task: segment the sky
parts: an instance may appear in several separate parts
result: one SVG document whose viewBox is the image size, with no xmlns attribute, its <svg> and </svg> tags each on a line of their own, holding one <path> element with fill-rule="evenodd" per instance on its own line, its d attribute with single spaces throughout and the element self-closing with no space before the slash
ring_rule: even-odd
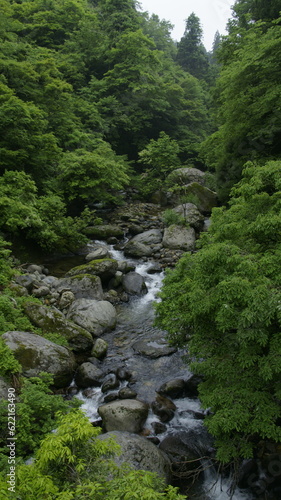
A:
<svg viewBox="0 0 281 500">
<path fill-rule="evenodd" d="M 183 35 L 185 27 L 185 21 L 193 11 L 199 17 L 204 35 L 203 42 L 207 50 L 211 50 L 215 34 L 217 30 L 222 34 L 226 34 L 225 28 L 228 20 L 231 16 L 231 7 L 235 2 L 235 0 L 139 0 L 142 11 L 147 11 L 151 14 L 157 14 L 161 20 L 164 19 L 171 22 L 175 27 L 171 34 L 172 38 L 179 41 Z"/>
</svg>

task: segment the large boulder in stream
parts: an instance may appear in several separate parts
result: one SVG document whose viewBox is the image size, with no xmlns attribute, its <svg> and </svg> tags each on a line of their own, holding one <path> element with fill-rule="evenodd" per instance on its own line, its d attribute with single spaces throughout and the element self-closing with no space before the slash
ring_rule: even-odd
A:
<svg viewBox="0 0 281 500">
<path fill-rule="evenodd" d="M 15 357 L 22 366 L 24 376 L 31 377 L 38 376 L 43 371 L 52 374 L 54 378 L 54 385 L 59 388 L 68 386 L 72 381 L 76 364 L 74 357 L 71 351 L 65 347 L 60 346 L 38 335 L 26 332 L 14 331 L 10 331 L 2 335 L 2 338 L 6 344 L 13 352 Z"/>
<path fill-rule="evenodd" d="M 98 436 L 98 440 L 105 441 L 113 438 L 121 448 L 121 453 L 113 458 L 117 466 L 121 466 L 123 463 L 127 463 L 136 470 L 144 470 L 156 473 L 159 476 L 169 483 L 171 479 L 170 466 L 170 462 L 166 454 L 145 438 L 129 432 L 112 431 L 102 435 Z"/>
<path fill-rule="evenodd" d="M 86 264 L 74 267 L 66 273 L 65 277 L 71 277 L 79 275 L 88 275 L 86 274 L 92 275 L 99 276 L 103 283 L 107 283 L 110 279 L 114 277 L 115 274 L 118 269 L 118 264 L 116 260 L 107 258 L 105 259 L 99 259 L 91 261 Z"/>
<path fill-rule="evenodd" d="M 137 433 L 141 431 L 148 415 L 149 407 L 147 404 L 138 400 L 125 399 L 108 403 L 99 407 L 98 412 L 102 419 L 103 423 L 103 428 L 107 431 L 119 430 L 120 431 L 127 431 L 133 433 Z"/>
<path fill-rule="evenodd" d="M 144 280 L 143 276 L 136 272 L 130 272 L 122 276 L 122 284 L 125 291 L 127 293 L 131 295 L 141 295 L 147 292 L 147 287 Z"/>
<path fill-rule="evenodd" d="M 43 332 L 50 333 L 58 333 L 67 339 L 70 348 L 76 352 L 81 352 L 90 351 L 93 345 L 93 339 L 91 333 L 73 322 L 65 318 L 64 314 L 56 308 L 46 306 L 32 302 L 28 302 L 24 304 L 24 311 L 34 325 L 41 328 Z"/>
<path fill-rule="evenodd" d="M 192 203 L 184 203 L 180 205 L 179 205 L 173 209 L 173 211 L 182 216 L 188 224 L 196 230 L 198 231 L 202 230 L 204 223 L 204 217 L 197 207 L 197 206 Z"/>
<path fill-rule="evenodd" d="M 79 366 L 75 375 L 75 382 L 79 388 L 85 388 L 95 386 L 100 386 L 102 381 L 103 373 L 99 368 L 90 362 L 85 362 Z"/>
<path fill-rule="evenodd" d="M 146 257 L 151 256 L 153 252 L 153 248 L 148 245 L 142 243 L 134 240 L 134 238 L 133 238 L 125 245 L 124 250 L 124 254 L 127 256 L 138 258 Z"/>
<path fill-rule="evenodd" d="M 131 241 L 133 241 L 138 242 L 142 244 L 149 245 L 160 243 L 161 243 L 162 239 L 162 233 L 163 232 L 158 229 L 153 229 L 146 231 L 139 234 L 133 237 Z"/>
<path fill-rule="evenodd" d="M 99 336 L 106 332 L 115 328 L 117 319 L 117 315 L 115 307 L 109 301 L 99 301 L 91 299 L 77 299 L 71 304 L 66 317 L 78 325 L 92 333 L 95 336 Z"/>
<path fill-rule="evenodd" d="M 103 298 L 103 291 L 100 277 L 95 275 L 89 274 L 79 274 L 74 276 L 63 278 L 58 280 L 55 287 L 57 291 L 61 293 L 64 290 L 70 290 L 74 295 L 75 299 L 84 298 L 100 300 L 104 299 Z"/>
<path fill-rule="evenodd" d="M 124 234 L 124 230 L 118 226 L 107 224 L 109 225 L 104 225 L 88 226 L 84 231 L 85 234 L 93 239 L 102 240 L 107 240 L 113 237 L 119 238 L 123 238 Z"/>
<path fill-rule="evenodd" d="M 204 186 L 205 182 L 205 173 L 202 171 L 196 168 L 190 167 L 181 167 L 183 168 L 179 168 L 172 171 L 167 178 L 167 182 L 171 185 L 177 184 L 182 185 L 184 185 L 195 182 L 203 186 Z"/>
<path fill-rule="evenodd" d="M 177 351 L 176 347 L 169 346 L 165 340 L 161 338 L 156 338 L 153 340 L 140 340 L 135 342 L 132 346 L 135 351 L 141 354 L 150 358 L 154 359 L 165 356 L 169 356 Z"/>
<path fill-rule="evenodd" d="M 163 242 L 163 246 L 170 249 L 178 249 L 186 251 L 190 251 L 194 250 L 195 246 L 195 231 L 193 227 L 185 227 L 174 224 L 165 229 L 164 233 Z"/>
</svg>

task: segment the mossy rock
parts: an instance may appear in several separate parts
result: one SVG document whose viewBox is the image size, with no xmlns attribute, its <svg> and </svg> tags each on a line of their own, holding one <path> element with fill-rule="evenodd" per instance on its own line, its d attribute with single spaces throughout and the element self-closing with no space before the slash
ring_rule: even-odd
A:
<svg viewBox="0 0 281 500">
<path fill-rule="evenodd" d="M 99 260 L 94 260 L 82 265 L 74 267 L 66 273 L 65 277 L 71 277 L 81 275 L 79 276 L 86 275 L 94 275 L 99 276 L 102 282 L 106 282 L 110 280 L 114 276 L 118 269 L 118 262 L 114 259 L 97 259 Z"/>
<path fill-rule="evenodd" d="M 70 289 L 74 295 L 75 299 L 82 298 L 89 298 L 93 299 L 102 300 L 103 298 L 103 291 L 100 277 L 96 275 L 90 274 L 77 274 L 79 275 L 70 276 L 60 279 L 57 288 L 59 292 L 65 289 Z"/>
<path fill-rule="evenodd" d="M 107 240 L 112 237 L 121 238 L 123 238 L 124 234 L 124 233 L 123 229 L 118 226 L 114 225 L 100 225 L 96 226 L 88 226 L 84 231 L 84 232 L 87 236 L 92 238 L 94 239 Z"/>
<path fill-rule="evenodd" d="M 57 333 L 66 338 L 71 349 L 76 352 L 87 352 L 91 350 L 93 345 L 93 339 L 91 334 L 85 329 L 77 325 L 73 322 L 65 318 L 63 314 L 58 310 L 54 308 L 31 302 L 27 302 L 24 306 L 25 312 L 34 325 L 41 328 L 44 333 Z"/>
<path fill-rule="evenodd" d="M 11 331 L 2 335 L 2 338 L 6 344 L 13 352 L 15 357 L 22 366 L 24 376 L 29 377 L 37 376 L 43 371 L 52 374 L 54 378 L 54 385 L 59 388 L 68 386 L 71 382 L 73 378 L 76 365 L 75 359 L 73 354 L 68 348 L 60 346 L 38 335 L 27 332 Z"/>
</svg>

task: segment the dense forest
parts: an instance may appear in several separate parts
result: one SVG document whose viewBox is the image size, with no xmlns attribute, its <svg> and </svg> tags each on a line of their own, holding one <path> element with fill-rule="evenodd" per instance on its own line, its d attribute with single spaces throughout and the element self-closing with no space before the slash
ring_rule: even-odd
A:
<svg viewBox="0 0 281 500">
<path fill-rule="evenodd" d="M 277 454 L 281 440 L 281 340 L 280 336 L 281 178 L 281 0 L 236 0 L 226 36 L 216 35 L 212 51 L 208 53 L 202 42 L 203 32 L 198 18 L 193 12 L 187 17 L 184 35 L 178 42 L 172 40 L 170 22 L 141 11 L 136 0 L 1 0 L 0 28 L 0 101 L 0 332 L 11 330 L 34 331 L 23 311 L 25 301 L 8 285 L 19 267 L 18 257 L 35 250 L 42 255 L 75 251 L 87 242 L 86 227 L 98 224 L 97 207 L 116 207 L 130 200 L 150 200 L 154 192 L 165 188 L 168 175 L 178 167 L 196 167 L 209 173 L 213 189 L 217 191 L 220 206 L 212 210 L 210 230 L 198 240 L 196 252 L 183 255 L 174 270 L 168 271 L 156 312 L 158 325 L 168 331 L 171 345 L 188 346 L 192 370 L 204 378 L 198 390 L 203 406 L 211 409 L 205 425 L 216 440 L 217 459 L 226 464 L 261 455 L 263 443 L 271 443 Z M 183 499 L 171 485 L 167 489 L 153 474 L 115 469 L 112 462 L 101 459 L 116 452 L 116 445 L 107 446 L 96 439 L 99 431 L 88 423 L 74 401 L 66 401 L 51 392 L 52 379 L 46 373 L 42 378 L 26 379 L 20 376 L 21 367 L 2 340 L 0 346 L 0 375 L 16 386 L 18 423 L 17 496 L 19 500 L 108 498 Z M 1 436 L 1 463 L 7 471 L 6 429 Z M 3 500 L 14 498 L 3 475 L 0 479 Z M 7 401 L 1 401 L 0 418 L 2 427 L 6 426 Z M 27 466 L 25 461 L 31 455 L 38 459 Z"/>
</svg>

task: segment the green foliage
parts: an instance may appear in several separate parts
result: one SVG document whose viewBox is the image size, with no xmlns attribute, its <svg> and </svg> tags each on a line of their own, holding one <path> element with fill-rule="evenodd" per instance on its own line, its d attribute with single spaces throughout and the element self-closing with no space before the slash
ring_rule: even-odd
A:
<svg viewBox="0 0 281 500">
<path fill-rule="evenodd" d="M 4 333 L 8 331 L 34 331 L 34 328 L 31 324 L 28 318 L 23 314 L 22 309 L 20 305 L 20 298 L 16 299 L 10 296 L 8 288 L 0 296 L 0 334 Z"/>
<path fill-rule="evenodd" d="M 229 35 L 222 44 L 219 52 L 223 65 L 220 76 L 217 81 L 215 96 L 218 130 L 206 140 L 201 149 L 203 157 L 210 168 L 216 170 L 220 198 L 224 201 L 228 198 L 231 187 L 240 180 L 243 166 L 247 160 L 258 161 L 262 164 L 269 159 L 280 159 L 280 67 L 279 63 L 281 51 L 281 26 L 277 20 L 269 25 L 262 22 L 251 23 L 247 30 L 241 30 Z"/>
<path fill-rule="evenodd" d="M 172 224 L 181 225 L 185 225 L 186 223 L 184 217 L 179 214 L 172 209 L 168 209 L 164 211 L 163 216 L 164 224 L 167 226 L 174 225 Z"/>
<path fill-rule="evenodd" d="M 6 345 L 2 339 L 1 337 L 0 340 L 0 373 L 2 377 L 5 377 L 22 372 L 22 368 L 18 361 L 14 358 L 13 353 L 10 348 Z"/>
<path fill-rule="evenodd" d="M 24 235 L 27 240 L 34 240 L 36 244 L 49 251 L 56 249 L 62 250 L 72 248 L 76 248 L 87 241 L 81 232 L 86 225 L 82 218 L 74 219 L 66 216 L 66 206 L 60 197 L 56 195 L 49 195 L 38 197 L 35 183 L 27 173 L 15 171 L 6 171 L 0 179 L 0 205 L 2 216 L 0 228 L 9 234 L 13 237 L 19 234 Z"/>
<path fill-rule="evenodd" d="M 9 250 L 10 243 L 6 241 L 0 235 L 0 286 L 6 285 L 11 277 L 12 277 L 14 273 L 12 267 L 12 261 L 10 256 L 11 252 L 10 248 Z"/>
<path fill-rule="evenodd" d="M 47 373 L 41 373 L 39 377 L 33 377 L 28 379 L 24 379 L 17 405 L 17 454 L 22 457 L 27 457 L 34 453 L 43 438 L 56 427 L 56 413 L 59 411 L 67 412 L 71 407 L 80 405 L 79 401 L 75 399 L 66 402 L 61 395 L 54 395 L 49 387 L 52 383 L 52 376 Z M 3 419 L 6 415 L 2 415 Z"/>
<path fill-rule="evenodd" d="M 183 36 L 178 44 L 177 61 L 185 71 L 187 71 L 196 78 L 206 80 L 208 77 L 209 64 L 206 50 L 202 42 L 203 31 L 201 27 L 199 18 L 192 12 L 186 21 L 185 31 Z"/>
<path fill-rule="evenodd" d="M 112 455 L 119 452 L 119 447 L 113 439 L 105 441 L 96 439 L 101 430 L 92 426 L 86 416 L 79 410 L 72 410 L 66 415 L 59 414 L 56 431 L 46 436 L 36 454 L 36 460 L 30 465 L 21 465 L 17 467 L 17 496 L 19 500 L 36 500 L 43 498 L 50 500 L 104 499 L 113 500 L 141 498 L 145 500 L 155 500 L 159 499 L 178 500 L 185 498 L 177 493 L 177 489 L 171 486 L 165 489 L 163 482 L 152 473 L 141 471 L 133 471 L 127 467 L 118 468 L 113 462 L 109 460 Z M 2 488 L 6 495 L 5 500 L 10 498 L 6 485 Z"/>
<path fill-rule="evenodd" d="M 252 456 L 255 445 L 261 438 L 280 442 L 281 430 L 278 421 L 281 415 L 280 399 L 281 395 L 280 376 L 281 371 L 280 260 L 281 255 L 280 238 L 281 230 L 279 214 L 280 210 L 281 162 L 270 162 L 261 168 L 249 163 L 245 168 L 242 180 L 232 191 L 231 206 L 227 211 L 224 207 L 213 209 L 211 229 L 200 238 L 200 250 L 194 255 L 186 254 L 179 262 L 175 270 L 167 274 L 161 295 L 162 301 L 157 307 L 157 324 L 169 331 L 170 340 L 177 345 L 188 345 L 192 370 L 204 376 L 204 381 L 198 389 L 204 407 L 210 407 L 212 412 L 206 419 L 206 424 L 210 432 L 216 437 L 218 458 L 225 462 L 238 457 L 248 458 Z"/>
</svg>

